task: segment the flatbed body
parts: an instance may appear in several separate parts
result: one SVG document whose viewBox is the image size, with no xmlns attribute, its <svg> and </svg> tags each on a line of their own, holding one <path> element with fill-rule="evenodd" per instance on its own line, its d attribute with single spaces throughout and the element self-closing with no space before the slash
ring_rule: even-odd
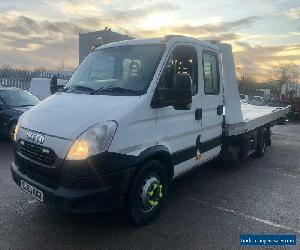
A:
<svg viewBox="0 0 300 250">
<path fill-rule="evenodd" d="M 243 134 L 265 125 L 269 123 L 275 123 L 278 119 L 286 117 L 290 110 L 290 106 L 282 107 L 260 106 L 250 104 L 241 102 L 241 109 L 243 117 L 243 121 L 238 123 L 226 124 L 225 133 L 226 136 L 230 136 Z M 226 117 L 226 112 L 225 115 Z"/>
</svg>

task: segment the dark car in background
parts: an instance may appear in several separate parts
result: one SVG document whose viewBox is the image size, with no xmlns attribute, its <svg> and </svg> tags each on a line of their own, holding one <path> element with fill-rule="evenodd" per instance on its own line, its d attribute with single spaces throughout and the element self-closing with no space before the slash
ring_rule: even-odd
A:
<svg viewBox="0 0 300 250">
<path fill-rule="evenodd" d="M 19 118 L 23 113 L 40 102 L 38 98 L 31 94 L 27 91 L 21 89 L 9 87 L 0 87 L 0 136 L 9 136 L 10 139 L 13 139 L 15 128 Z"/>
</svg>

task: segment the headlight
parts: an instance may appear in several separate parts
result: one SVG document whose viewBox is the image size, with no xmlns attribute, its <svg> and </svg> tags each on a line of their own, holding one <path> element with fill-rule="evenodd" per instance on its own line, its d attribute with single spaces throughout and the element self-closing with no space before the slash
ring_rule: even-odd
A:
<svg viewBox="0 0 300 250">
<path fill-rule="evenodd" d="M 15 142 L 16 142 L 16 138 L 19 130 L 19 123 L 18 123 L 15 128 L 14 135 L 13 137 Z"/>
<path fill-rule="evenodd" d="M 107 150 L 112 140 L 117 128 L 117 123 L 113 121 L 105 121 L 107 122 L 102 122 L 95 125 L 91 127 L 81 134 L 73 144 L 67 155 L 66 160 L 83 160 L 90 156 L 98 154 Z"/>
</svg>

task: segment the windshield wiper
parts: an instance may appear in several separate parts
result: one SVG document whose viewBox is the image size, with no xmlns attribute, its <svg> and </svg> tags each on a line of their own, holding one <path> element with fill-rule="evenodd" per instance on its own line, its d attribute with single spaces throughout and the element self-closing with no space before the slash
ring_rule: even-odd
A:
<svg viewBox="0 0 300 250">
<path fill-rule="evenodd" d="M 24 104 L 26 105 L 22 105 L 14 106 L 15 107 L 23 107 L 34 106 L 36 105 L 30 104 Z"/>
<path fill-rule="evenodd" d="M 142 92 L 140 91 L 129 89 L 124 88 L 120 87 L 108 86 L 106 87 L 102 87 L 91 92 L 90 91 L 90 95 L 92 95 L 103 92 L 113 92 L 130 93 L 139 94 Z"/>
<path fill-rule="evenodd" d="M 80 85 L 73 85 L 68 88 L 63 90 L 65 91 L 63 92 L 66 92 L 71 89 L 73 88 L 80 91 L 90 91 L 88 92 L 94 91 L 94 89 L 86 86 Z"/>
</svg>

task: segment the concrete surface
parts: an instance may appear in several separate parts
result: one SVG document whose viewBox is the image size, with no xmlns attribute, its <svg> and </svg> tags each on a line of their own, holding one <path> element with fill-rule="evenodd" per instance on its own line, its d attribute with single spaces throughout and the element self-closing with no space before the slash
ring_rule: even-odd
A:
<svg viewBox="0 0 300 250">
<path fill-rule="evenodd" d="M 300 237 L 300 123 L 290 123 L 285 126 L 278 126 L 273 129 L 273 146 L 267 150 L 265 157 L 261 158 L 252 158 L 238 166 L 233 166 L 221 164 L 206 165 L 175 181 L 172 186 L 170 195 L 162 212 L 157 220 L 143 228 L 137 228 L 131 225 L 127 218 L 125 213 L 121 211 L 96 215 L 82 216 L 66 214 L 62 214 L 34 200 L 21 191 L 12 181 L 9 168 L 12 157 L 11 147 L 8 142 L 0 140 L 0 249 L 172 249 L 239 249 L 239 234 L 296 234 L 299 242 Z"/>
</svg>

